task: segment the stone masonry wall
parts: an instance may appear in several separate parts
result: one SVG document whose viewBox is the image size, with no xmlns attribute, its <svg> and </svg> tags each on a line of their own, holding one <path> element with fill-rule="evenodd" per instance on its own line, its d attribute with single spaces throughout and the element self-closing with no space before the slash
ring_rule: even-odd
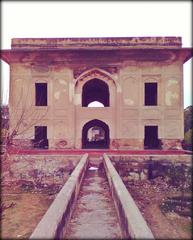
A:
<svg viewBox="0 0 193 240">
<path fill-rule="evenodd" d="M 7 161 L 7 166 L 5 170 L 2 174 L 3 180 L 5 184 L 10 182 L 14 183 L 18 182 L 20 183 L 30 181 L 32 185 L 43 184 L 64 184 L 68 177 L 71 173 L 79 161 L 81 157 L 80 155 L 73 156 L 49 155 L 50 156 L 44 155 L 28 155 L 16 154 L 7 156 L 6 163 Z"/>
<path fill-rule="evenodd" d="M 167 173 L 168 168 L 172 167 L 173 166 L 180 166 L 184 165 L 185 166 L 187 170 L 191 168 L 192 170 L 192 156 L 190 155 L 181 155 L 155 156 L 147 156 L 149 155 L 137 156 L 134 155 L 130 156 L 118 156 L 113 155 L 115 156 L 110 156 L 110 158 L 117 171 L 123 179 L 128 180 L 140 180 L 153 178 L 160 177 L 164 177 Z"/>
</svg>

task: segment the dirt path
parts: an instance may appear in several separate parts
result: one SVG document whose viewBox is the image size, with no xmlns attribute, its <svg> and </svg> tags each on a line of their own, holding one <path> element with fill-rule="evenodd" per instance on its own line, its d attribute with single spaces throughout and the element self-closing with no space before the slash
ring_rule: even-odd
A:
<svg viewBox="0 0 193 240">
<path fill-rule="evenodd" d="M 65 236 L 64 235 L 65 239 L 121 239 L 121 231 L 118 222 L 118 220 L 113 202 L 111 198 L 107 181 L 103 176 L 99 176 L 97 170 L 88 170 L 86 174 L 76 207 L 68 226 Z"/>
<path fill-rule="evenodd" d="M 1 225 L 1 239 L 6 239 L 29 238 L 29 237 L 45 213 L 52 202 L 55 196 L 54 195 L 50 196 L 46 194 L 38 193 L 3 193 L 2 196 L 2 202 L 8 207 L 13 201 L 14 206 L 6 209 L 3 213 L 3 219 Z"/>
<path fill-rule="evenodd" d="M 170 220 L 165 216 L 162 213 L 158 207 L 157 204 L 152 204 L 151 206 L 147 206 L 145 210 L 145 214 L 144 214 L 147 221 L 156 239 L 168 239 L 169 235 L 170 237 L 170 239 L 187 239 L 187 233 L 185 238 L 185 235 L 181 232 L 183 231 L 178 230 L 179 228 L 179 227 L 175 222 L 175 216 L 173 224 L 171 220 Z"/>
</svg>

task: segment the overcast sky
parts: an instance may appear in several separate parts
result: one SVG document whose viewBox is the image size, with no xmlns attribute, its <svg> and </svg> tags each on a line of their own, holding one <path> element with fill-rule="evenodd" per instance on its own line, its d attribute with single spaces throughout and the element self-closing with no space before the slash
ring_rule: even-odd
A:
<svg viewBox="0 0 193 240">
<path fill-rule="evenodd" d="M 1 2 L 2 7 L 1 12 L 2 26 L 1 45 L 2 50 L 11 48 L 11 38 L 30 38 L 41 37 L 45 38 L 54 37 L 119 37 L 146 36 L 182 36 L 183 47 L 192 47 L 191 19 L 192 15 L 191 8 L 191 1 L 177 1 L 167 2 L 163 1 L 131 2 L 127 1 L 119 2 L 60 2 L 53 1 L 36 2 L 18 1 L 8 2 Z M 185 107 L 192 104 L 191 97 L 192 93 L 191 88 L 192 79 L 191 68 L 191 60 L 184 65 L 184 103 Z M 8 84 L 9 78 L 7 67 L 3 67 L 2 72 L 3 98 L 3 102 L 6 102 L 8 97 Z"/>
</svg>

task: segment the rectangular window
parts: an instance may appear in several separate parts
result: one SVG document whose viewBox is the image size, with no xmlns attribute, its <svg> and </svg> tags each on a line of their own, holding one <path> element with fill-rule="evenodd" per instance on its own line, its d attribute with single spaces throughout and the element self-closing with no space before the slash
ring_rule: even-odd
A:
<svg viewBox="0 0 193 240">
<path fill-rule="evenodd" d="M 157 105 L 157 83 L 145 83 L 145 106 L 153 106 Z"/>
<path fill-rule="evenodd" d="M 47 106 L 47 83 L 36 83 L 35 86 L 35 102 L 36 106 Z"/>
<path fill-rule="evenodd" d="M 41 148 L 48 148 L 47 130 L 47 126 L 35 126 L 35 132 L 34 147 Z"/>
</svg>

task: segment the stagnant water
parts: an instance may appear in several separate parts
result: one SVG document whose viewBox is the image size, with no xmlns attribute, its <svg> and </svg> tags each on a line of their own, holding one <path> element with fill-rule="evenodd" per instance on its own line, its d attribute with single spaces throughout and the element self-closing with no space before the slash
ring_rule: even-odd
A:
<svg viewBox="0 0 193 240">
<path fill-rule="evenodd" d="M 93 168 L 88 169 L 85 175 L 82 185 L 77 203 L 71 218 L 68 225 L 64 238 L 67 239 L 121 239 L 121 230 L 118 222 L 118 218 L 116 212 L 113 201 L 111 197 L 107 180 L 103 173 L 99 172 L 97 168 Z"/>
</svg>

